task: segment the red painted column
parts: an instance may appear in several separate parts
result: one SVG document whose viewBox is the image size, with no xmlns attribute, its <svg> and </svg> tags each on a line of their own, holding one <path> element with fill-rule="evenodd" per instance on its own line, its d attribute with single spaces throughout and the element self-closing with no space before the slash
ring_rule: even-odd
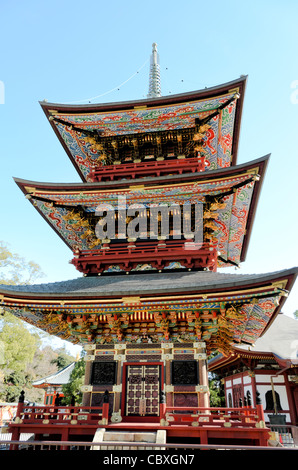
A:
<svg viewBox="0 0 298 470">
<path fill-rule="evenodd" d="M 286 387 L 286 390 L 288 399 L 290 415 L 290 419 L 292 424 L 295 424 L 296 422 L 295 403 L 293 397 L 292 391 L 289 382 L 287 372 L 284 372 L 283 374 Z"/>
<path fill-rule="evenodd" d="M 16 415 L 16 421 L 20 419 L 24 408 L 24 393 L 22 390 L 19 400 Z M 18 427 L 14 427 L 12 431 L 12 440 L 14 440 L 18 441 L 20 436 L 20 428 Z M 14 444 L 10 446 L 10 450 L 18 450 L 18 445 L 16 444 Z"/>
<path fill-rule="evenodd" d="M 160 403 L 160 420 L 165 419 L 166 404 L 164 403 Z"/>
<path fill-rule="evenodd" d="M 102 410 L 102 417 L 104 424 L 108 424 L 109 414 L 109 403 L 103 403 Z"/>
<path fill-rule="evenodd" d="M 251 376 L 252 390 L 252 406 L 255 407 L 256 405 L 257 399 L 256 390 L 257 392 L 256 385 L 256 379 L 255 374 L 254 372 Z"/>
<path fill-rule="evenodd" d="M 256 407 L 258 419 L 258 422 L 263 421 L 265 424 L 265 418 L 264 414 L 263 407 L 261 404 L 257 404 Z"/>
<path fill-rule="evenodd" d="M 61 436 L 61 440 L 65 442 L 68 442 L 69 438 L 69 428 L 67 428 L 63 430 Z M 60 450 L 70 450 L 70 449 L 69 445 L 62 445 Z"/>
<path fill-rule="evenodd" d="M 200 444 L 208 444 L 208 435 L 206 430 L 200 430 Z"/>
</svg>

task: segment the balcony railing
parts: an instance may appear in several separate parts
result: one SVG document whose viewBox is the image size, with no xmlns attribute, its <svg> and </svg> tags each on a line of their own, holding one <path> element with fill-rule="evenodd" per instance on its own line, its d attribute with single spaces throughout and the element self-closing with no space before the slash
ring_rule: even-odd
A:
<svg viewBox="0 0 298 470">
<path fill-rule="evenodd" d="M 51 405 L 35 406 L 24 406 L 19 409 L 15 421 L 15 423 L 40 425 L 38 424 L 49 424 L 90 425 L 107 424 L 108 420 L 109 404 L 104 404 L 99 407 L 55 406 Z"/>
<path fill-rule="evenodd" d="M 188 407 L 172 407 L 161 405 L 161 423 L 167 426 L 179 425 L 180 424 L 192 426 L 225 427 L 231 427 L 235 428 L 239 427 L 243 428 L 258 427 L 265 427 L 263 408 L 258 404 L 255 409 L 249 406 L 238 408 L 205 408 L 196 407 L 192 408 Z"/>
<path fill-rule="evenodd" d="M 93 446 L 107 446 L 111 449 L 121 446 L 126 450 L 130 448 L 135 450 L 139 444 L 143 450 L 146 446 L 168 448 L 172 447 L 191 448 L 250 448 L 241 442 L 240 446 L 237 442 L 238 432 L 241 439 L 246 438 L 249 445 L 250 439 L 257 440 L 251 448 L 259 448 L 270 449 L 270 427 L 266 426 L 264 420 L 264 414 L 262 405 L 258 405 L 254 408 L 249 406 L 239 408 L 191 407 L 172 407 L 165 404 L 160 404 L 160 423 L 155 425 L 156 429 L 167 429 L 175 426 L 176 430 L 182 427 L 184 436 L 191 435 L 196 432 L 200 439 L 200 444 L 171 444 L 165 443 L 159 444 L 118 442 L 96 442 L 95 436 L 92 442 L 80 442 L 66 441 L 74 428 L 74 435 L 80 435 L 78 428 L 86 426 L 95 430 L 99 427 L 108 429 L 110 424 L 111 428 L 115 429 L 115 423 L 109 422 L 109 404 L 104 402 L 102 406 L 94 407 L 72 406 L 31 406 L 19 403 L 16 417 L 9 425 L 9 439 L 0 439 L 0 447 L 14 450 L 26 448 L 33 449 L 43 449 L 47 450 L 57 448 L 63 450 L 89 449 Z M 230 436 L 231 443 L 226 445 L 209 445 L 206 433 L 213 433 L 222 437 Z M 295 443 L 294 430 L 297 439 L 297 427 L 291 425 L 293 438 L 291 443 L 280 442 L 277 448 L 275 443 L 272 449 L 295 448 Z M 45 431 L 49 434 L 49 441 L 38 441 L 38 436 Z M 60 442 L 55 442 L 50 436 L 58 434 L 62 435 Z M 35 435 L 35 439 L 28 438 Z M 69 430 L 64 435 L 65 429 Z"/>
<path fill-rule="evenodd" d="M 215 247 L 207 243 L 198 245 L 190 241 L 184 240 L 170 241 L 153 241 L 136 244 L 134 243 L 126 243 L 104 244 L 100 250 L 85 250 L 79 251 L 71 261 L 77 269 L 85 274 L 101 274 L 111 266 L 116 264 L 122 270 L 128 273 L 140 264 L 150 264 L 153 269 L 162 270 L 168 267 L 171 262 L 180 262 L 183 267 L 190 269 L 207 269 L 211 271 L 216 271 L 217 267 L 217 251 Z"/>
<path fill-rule="evenodd" d="M 108 181 L 118 180 L 127 177 L 131 179 L 142 176 L 159 176 L 171 173 L 181 174 L 187 172 L 201 172 L 206 169 L 204 157 L 196 157 L 192 158 L 188 158 L 168 160 L 158 161 L 130 163 L 124 164 L 116 164 L 98 167 L 92 170 L 89 175 L 89 179 L 93 182 Z"/>
<path fill-rule="evenodd" d="M 189 426 L 244 427 L 265 427 L 264 416 L 262 405 L 256 405 L 256 409 L 250 406 L 238 408 L 193 407 L 173 407 L 162 404 L 160 406 L 160 426 L 170 426 L 183 424 Z M 58 406 L 48 405 L 30 406 L 19 403 L 18 409 L 16 417 L 12 423 L 16 425 L 22 424 L 47 425 L 65 424 L 70 425 L 109 425 L 109 404 L 104 402 L 102 406 L 93 407 L 73 406 Z"/>
</svg>

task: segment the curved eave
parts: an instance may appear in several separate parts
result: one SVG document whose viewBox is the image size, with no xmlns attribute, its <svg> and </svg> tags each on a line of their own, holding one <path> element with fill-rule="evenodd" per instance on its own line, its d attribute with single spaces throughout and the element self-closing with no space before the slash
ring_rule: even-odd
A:
<svg viewBox="0 0 298 470">
<path fill-rule="evenodd" d="M 207 100 L 234 90 L 239 92 L 240 97 L 237 101 L 236 114 L 235 116 L 232 149 L 232 160 L 231 165 L 235 165 L 237 161 L 238 148 L 244 97 L 246 87 L 247 77 L 246 75 L 235 80 L 213 87 L 185 93 L 140 100 L 118 102 L 95 104 L 79 104 L 75 105 L 56 103 L 52 103 L 45 101 L 40 101 L 40 104 L 48 120 L 52 115 L 50 111 L 55 111 L 59 113 L 85 114 L 98 112 L 100 113 L 116 111 L 126 111 L 141 107 L 153 108 L 193 101 Z M 50 120 L 50 123 L 56 135 L 73 164 L 82 180 L 85 181 L 85 177 L 76 163 L 68 147 L 62 138 L 54 122 Z"/>
<path fill-rule="evenodd" d="M 120 299 L 124 296 L 128 297 L 140 296 L 145 299 L 152 296 L 170 297 L 174 295 L 181 296 L 187 295 L 210 296 L 225 294 L 227 295 L 244 291 L 249 293 L 253 296 L 257 289 L 264 288 L 265 293 L 278 283 L 282 284 L 285 291 L 290 292 L 298 275 L 298 267 L 272 273 L 248 275 L 236 275 L 208 272 L 178 273 L 135 274 L 129 277 L 119 275 L 111 277 L 96 277 L 92 278 L 84 277 L 68 281 L 62 281 L 58 283 L 22 286 L 14 286 L 0 285 L 0 300 L 15 298 L 26 300 L 59 301 L 63 299 L 77 301 L 88 300 Z M 286 298 L 285 296 L 276 310 L 278 314 Z"/>
<path fill-rule="evenodd" d="M 239 78 L 216 86 L 194 91 L 153 98 L 149 98 L 136 100 L 90 104 L 92 103 L 80 104 L 68 104 L 40 101 L 40 104 L 46 114 L 51 108 L 59 111 L 76 113 L 89 112 L 102 112 L 109 111 L 133 109 L 136 107 L 147 105 L 153 107 L 185 102 L 187 101 L 202 100 L 213 98 L 218 95 L 226 93 L 239 87 L 239 92 L 245 93 L 244 92 L 248 76 L 244 75 Z"/>
<path fill-rule="evenodd" d="M 75 363 L 74 361 L 66 366 L 55 373 L 37 380 L 31 384 L 35 387 L 39 387 L 43 388 L 49 386 L 60 386 L 64 384 L 68 383 L 69 377 L 74 367 Z M 65 378 L 65 373 L 67 374 Z M 62 377 L 62 379 L 60 378 L 58 377 Z"/>
<path fill-rule="evenodd" d="M 247 173 L 248 175 L 252 170 L 260 176 L 260 180 L 255 182 L 246 225 L 246 231 L 244 236 L 240 258 L 241 263 L 245 260 L 247 252 L 259 198 L 270 154 L 248 163 L 208 172 L 196 173 L 191 173 L 183 175 L 175 175 L 134 180 L 133 186 L 142 186 L 146 189 L 156 185 L 160 187 L 172 184 L 186 183 L 190 181 L 195 181 L 198 183 L 203 183 L 216 180 L 224 180 L 228 178 Z M 15 182 L 26 196 L 35 189 L 41 191 L 55 191 L 63 193 L 74 192 L 84 193 L 118 189 L 131 191 L 131 187 L 129 182 L 125 181 L 115 183 L 111 182 L 89 183 L 43 183 L 15 178 Z M 71 248 L 67 242 L 55 227 L 51 225 L 40 209 L 35 208 L 65 243 Z"/>
<path fill-rule="evenodd" d="M 24 188 L 27 186 L 45 190 L 60 191 L 77 191 L 81 192 L 120 189 L 128 189 L 132 186 L 141 186 L 148 187 L 154 185 L 162 186 L 171 183 L 184 183 L 194 180 L 202 183 L 206 181 L 218 179 L 225 179 L 253 169 L 259 167 L 260 175 L 262 180 L 264 176 L 270 156 L 270 153 L 260 158 L 248 162 L 230 167 L 222 168 L 206 172 L 188 173 L 173 175 L 160 176 L 156 177 L 136 178 L 132 180 L 122 180 L 98 182 L 61 183 L 39 182 L 18 178 L 14 178 L 14 180 L 25 194 L 29 193 Z"/>
<path fill-rule="evenodd" d="M 281 358 L 272 352 L 268 351 L 269 352 L 258 351 L 242 350 L 236 347 L 233 347 L 234 352 L 226 356 L 220 355 L 216 357 L 208 362 L 208 368 L 209 372 L 214 372 L 219 369 L 222 369 L 233 364 L 237 363 L 243 359 L 253 359 L 261 361 L 264 360 L 275 360 L 276 362 L 284 371 L 290 369 L 298 367 L 298 360 L 294 360 Z"/>
<path fill-rule="evenodd" d="M 290 292 L 298 272 L 298 267 L 293 269 L 269 274 L 251 275 L 228 275 L 211 272 L 152 274 L 133 275 L 128 279 L 124 276 L 84 278 L 58 283 L 33 286 L 0 286 L 0 294 L 1 306 L 10 310 L 17 316 L 30 323 L 37 323 L 46 316 L 49 311 L 77 313 L 79 308 L 83 312 L 92 312 L 99 311 L 103 308 L 108 311 L 121 311 L 125 306 L 135 311 L 146 309 L 154 304 L 156 308 L 163 310 L 165 304 L 174 305 L 180 304 L 182 309 L 197 309 L 200 304 L 204 310 L 207 302 L 211 309 L 216 303 L 221 308 L 234 302 L 238 303 L 242 298 L 244 315 L 250 305 L 257 306 L 255 313 L 251 311 L 245 322 L 244 329 L 237 331 L 237 319 L 234 325 L 235 330 L 235 341 L 250 344 L 254 343 L 267 329 L 272 323 L 282 308 L 285 300 L 284 291 Z M 267 303 L 270 310 L 265 314 L 266 320 L 261 320 L 259 308 L 268 310 Z M 252 326 L 254 330 L 256 321 L 258 325 L 257 330 L 252 333 Z M 272 300 L 276 295 L 278 299 L 277 304 Z"/>
<path fill-rule="evenodd" d="M 226 356 L 220 355 L 216 357 L 208 362 L 208 368 L 209 372 L 213 372 L 236 363 L 242 358 L 257 359 L 261 360 L 268 359 L 275 359 L 274 354 L 270 352 L 261 352 L 245 351 L 241 350 L 236 347 L 233 347 L 234 352 Z"/>
</svg>

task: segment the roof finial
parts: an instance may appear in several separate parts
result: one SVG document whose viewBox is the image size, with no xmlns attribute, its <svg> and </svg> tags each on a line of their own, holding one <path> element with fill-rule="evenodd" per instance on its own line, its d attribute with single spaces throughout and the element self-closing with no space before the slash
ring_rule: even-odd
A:
<svg viewBox="0 0 298 470">
<path fill-rule="evenodd" d="M 161 96 L 160 74 L 159 55 L 157 51 L 157 44 L 153 42 L 152 47 L 152 52 L 150 62 L 149 86 L 149 89 L 148 98 Z"/>
</svg>

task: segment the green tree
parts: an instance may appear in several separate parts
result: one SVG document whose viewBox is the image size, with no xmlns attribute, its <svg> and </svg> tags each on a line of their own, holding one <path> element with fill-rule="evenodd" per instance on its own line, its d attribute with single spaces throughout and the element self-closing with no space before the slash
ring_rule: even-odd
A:
<svg viewBox="0 0 298 470">
<path fill-rule="evenodd" d="M 35 353 L 40 343 L 40 338 L 36 335 L 32 335 L 22 323 L 11 314 L 5 313 L 2 319 L 2 328 L 0 332 L 0 342 L 2 347 L 1 362 L 0 367 L 1 371 L 0 382 L 0 400 L 9 402 L 18 400 L 20 392 L 23 388 L 27 388 L 27 385 L 30 380 L 30 374 L 26 373 L 28 365 L 32 362 Z"/>
<path fill-rule="evenodd" d="M 43 391 L 32 386 L 32 382 L 56 372 L 72 362 L 74 358 L 67 354 L 65 347 L 54 351 L 50 346 L 42 348 L 42 340 L 49 339 L 46 343 L 51 343 L 51 336 L 39 329 L 26 323 L 7 311 L 0 307 L 0 401 L 12 402 L 18 400 L 21 390 L 24 390 L 26 399 L 35 402 L 43 402 Z M 6 244 L 0 241 L 0 284 L 30 284 L 44 275 L 37 263 L 27 261 L 9 250 Z"/>
<path fill-rule="evenodd" d="M 69 382 L 62 387 L 64 395 L 63 402 L 66 405 L 71 405 L 73 398 L 77 404 L 81 404 L 82 398 L 81 386 L 84 384 L 85 366 L 85 361 L 83 355 L 80 360 L 76 362 L 75 366 L 71 374 Z"/>
<path fill-rule="evenodd" d="M 34 331 L 32 335 L 27 326 L 13 315 L 1 307 L 0 312 L 1 317 L 0 324 L 0 399 L 9 402 L 18 400 L 21 389 L 27 389 L 30 382 L 30 373 L 26 372 L 29 364 L 32 363 L 35 353 L 40 343 L 40 336 Z M 10 251 L 5 243 L 0 242 L 0 284 L 12 285 L 19 284 L 28 284 L 43 276 L 41 269 L 37 264 L 31 261 L 28 262 L 17 254 Z"/>
<path fill-rule="evenodd" d="M 12 371 L 12 372 L 6 375 L 4 379 L 5 388 L 4 391 L 3 397 L 5 402 L 17 402 L 21 392 L 24 388 L 24 383 L 26 383 L 28 379 L 28 377 L 26 373 L 21 371 Z"/>
<path fill-rule="evenodd" d="M 297 309 L 294 313 L 294 318 L 298 320 L 298 311 Z"/>
<path fill-rule="evenodd" d="M 51 364 L 55 364 L 56 365 L 58 370 L 60 370 L 64 368 L 72 362 L 73 362 L 73 358 L 67 354 L 65 350 L 61 349 L 58 352 L 58 356 L 51 360 Z"/>
<path fill-rule="evenodd" d="M 2 360 L 2 365 L 7 369 L 17 371 L 24 370 L 25 365 L 33 360 L 34 355 L 37 348 L 40 344 L 40 339 L 37 334 L 32 335 L 25 326 L 12 315 L 6 312 L 2 319 L 3 326 L 0 332 L 0 340 L 4 345 L 4 352 Z"/>
<path fill-rule="evenodd" d="M 209 377 L 209 381 L 210 401 L 210 406 L 213 407 L 224 407 L 225 405 L 225 399 L 223 386 L 220 380 L 216 375 L 217 374 L 211 374 L 211 377 Z"/>
</svg>

